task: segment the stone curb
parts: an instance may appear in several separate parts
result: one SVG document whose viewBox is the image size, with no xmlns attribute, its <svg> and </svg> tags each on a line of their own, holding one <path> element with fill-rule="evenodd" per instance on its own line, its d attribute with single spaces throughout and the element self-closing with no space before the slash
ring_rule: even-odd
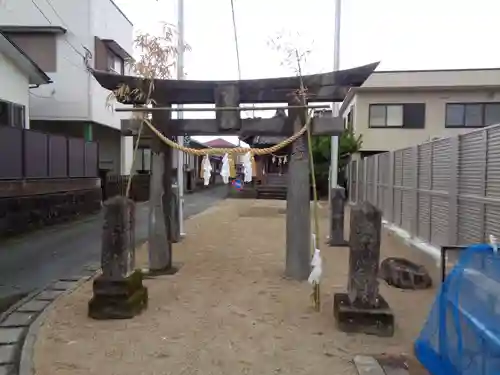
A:
<svg viewBox="0 0 500 375">
<path fill-rule="evenodd" d="M 100 270 L 97 264 L 86 265 L 84 270 L 80 274 L 73 277 L 59 279 L 53 282 L 44 288 L 33 292 L 13 305 L 4 313 L 0 317 L 0 375 L 31 375 L 34 373 L 33 364 L 33 349 L 37 334 L 45 318 L 48 311 L 47 307 L 51 305 L 57 298 L 74 290 L 94 276 Z"/>
</svg>

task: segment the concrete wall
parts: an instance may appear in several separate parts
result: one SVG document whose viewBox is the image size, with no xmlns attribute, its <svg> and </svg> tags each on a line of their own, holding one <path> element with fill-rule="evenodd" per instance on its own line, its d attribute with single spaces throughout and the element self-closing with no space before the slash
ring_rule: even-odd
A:
<svg viewBox="0 0 500 375">
<path fill-rule="evenodd" d="M 455 102 L 500 102 L 500 88 L 496 89 L 443 90 L 425 90 L 412 88 L 396 90 L 358 91 L 343 112 L 345 118 L 351 107 L 354 108 L 354 127 L 356 134 L 363 134 L 363 142 L 362 151 L 391 151 L 419 144 L 431 140 L 435 137 L 449 137 L 465 133 L 474 129 L 460 128 L 445 128 L 446 103 Z M 369 128 L 369 104 L 403 104 L 406 103 L 426 103 L 425 128 L 421 129 L 395 128 Z"/>
<path fill-rule="evenodd" d="M 28 91 L 29 85 L 29 78 L 19 70 L 9 58 L 0 53 L 0 75 L 1 79 L 0 88 L 0 99 L 25 106 L 26 113 L 25 118 L 25 124 L 26 128 L 29 128 L 29 104 L 30 100 Z"/>
</svg>

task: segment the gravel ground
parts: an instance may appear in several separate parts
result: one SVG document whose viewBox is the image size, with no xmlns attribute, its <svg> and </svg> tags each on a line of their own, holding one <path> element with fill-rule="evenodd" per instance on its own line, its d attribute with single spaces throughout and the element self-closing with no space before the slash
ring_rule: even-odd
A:
<svg viewBox="0 0 500 375">
<path fill-rule="evenodd" d="M 285 231 L 284 201 L 227 200 L 185 222 L 188 236 L 182 243 L 174 245 L 174 259 L 184 265 L 177 274 L 144 281 L 149 288 L 150 302 L 148 310 L 132 320 L 112 321 L 93 321 L 87 317 L 87 304 L 92 294 L 90 282 L 55 302 L 36 340 L 34 364 L 37 375 L 81 375 L 198 374 L 202 375 L 273 374 L 312 374 L 352 375 L 357 374 L 351 361 L 355 354 L 394 354 L 411 353 L 412 342 L 420 330 L 435 294 L 435 289 L 420 291 L 402 291 L 382 285 L 381 292 L 393 309 L 397 320 L 396 334 L 391 338 L 347 334 L 337 331 L 332 313 L 333 292 L 345 291 L 348 259 L 348 248 L 330 248 L 323 244 L 324 274 L 322 285 L 322 312 L 312 311 L 309 285 L 284 279 Z M 415 250 L 411 250 L 389 235 L 384 233 L 382 244 L 383 256 L 402 256 L 419 261 Z M 321 238 L 325 238 L 328 221 L 326 208 L 321 208 Z M 147 260 L 146 245 L 138 251 L 138 263 L 143 266 Z"/>
</svg>

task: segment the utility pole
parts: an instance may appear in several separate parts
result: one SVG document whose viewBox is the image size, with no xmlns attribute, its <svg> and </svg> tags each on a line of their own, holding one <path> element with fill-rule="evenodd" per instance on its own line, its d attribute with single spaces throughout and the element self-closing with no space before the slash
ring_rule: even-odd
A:
<svg viewBox="0 0 500 375">
<path fill-rule="evenodd" d="M 345 199 L 346 197 L 344 188 L 338 186 L 339 146 L 339 136 L 331 136 L 331 155 L 330 178 L 329 198 L 331 219 L 330 224 L 329 245 L 338 247 L 348 245 L 344 238 L 344 221 Z M 341 0 L 335 0 L 335 23 L 334 46 L 334 71 L 340 70 L 340 53 L 341 7 Z M 332 112 L 333 117 L 339 116 L 339 103 L 333 103 Z"/>
<path fill-rule="evenodd" d="M 184 79 L 184 51 L 185 47 L 184 30 L 184 0 L 178 0 L 177 29 L 178 27 L 177 63 L 177 79 L 181 80 Z M 177 178 L 179 201 L 178 209 L 179 221 L 179 229 L 181 238 L 185 236 L 184 229 L 184 218 L 183 214 L 184 210 L 184 153 L 179 150 L 177 160 Z M 184 136 L 178 136 L 177 141 L 180 145 L 184 145 Z M 178 119 L 183 119 L 183 112 L 180 111 L 176 113 Z M 182 107 L 182 105 L 178 105 L 178 107 Z"/>
<path fill-rule="evenodd" d="M 340 68 L 340 46 L 341 42 L 340 38 L 341 30 L 341 4 L 342 0 L 335 0 L 335 20 L 334 43 L 334 58 L 333 67 L 334 71 L 338 71 Z M 330 181 L 330 185 L 329 194 L 331 194 L 331 189 L 337 187 L 338 183 L 338 163 L 339 141 L 339 136 L 331 136 L 331 152 Z M 339 103 L 333 103 L 332 114 L 334 117 L 339 115 Z"/>
</svg>

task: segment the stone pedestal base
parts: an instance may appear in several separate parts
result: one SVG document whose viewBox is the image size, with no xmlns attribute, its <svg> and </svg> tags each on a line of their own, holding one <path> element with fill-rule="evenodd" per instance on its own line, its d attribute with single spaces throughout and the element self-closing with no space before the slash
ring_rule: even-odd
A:
<svg viewBox="0 0 500 375">
<path fill-rule="evenodd" d="M 330 247 L 349 247 L 349 242 L 345 240 L 342 238 L 333 238 L 329 236 L 326 242 Z"/>
<path fill-rule="evenodd" d="M 132 275 L 122 280 L 111 280 L 102 276 L 102 275 L 95 279 L 93 283 L 93 296 L 88 305 L 88 313 L 89 317 L 99 320 L 124 319 L 129 319 L 139 314 L 143 309 L 147 308 L 148 300 L 148 289 L 142 285 L 143 276 L 140 271 L 135 271 Z"/>
<path fill-rule="evenodd" d="M 144 276 L 144 278 L 148 279 L 153 278 L 157 276 L 163 276 L 174 275 L 179 271 L 182 266 L 182 264 L 178 263 L 177 264 L 171 265 L 168 266 L 163 269 L 143 269 L 142 272 Z"/>
<path fill-rule="evenodd" d="M 331 246 L 340 247 L 344 247 L 348 246 L 348 242 L 344 239 L 344 219 L 345 203 L 346 199 L 345 194 L 345 189 L 341 187 L 331 189 L 330 212 L 330 233 L 328 243 Z"/>
<path fill-rule="evenodd" d="M 354 306 L 350 301 L 347 293 L 338 293 L 334 295 L 334 303 L 333 312 L 339 329 L 344 332 L 353 333 L 361 333 L 383 337 L 391 337 L 394 333 L 394 315 L 388 304 L 383 297 L 379 295 L 379 306 L 372 308 L 362 308 Z"/>
</svg>

